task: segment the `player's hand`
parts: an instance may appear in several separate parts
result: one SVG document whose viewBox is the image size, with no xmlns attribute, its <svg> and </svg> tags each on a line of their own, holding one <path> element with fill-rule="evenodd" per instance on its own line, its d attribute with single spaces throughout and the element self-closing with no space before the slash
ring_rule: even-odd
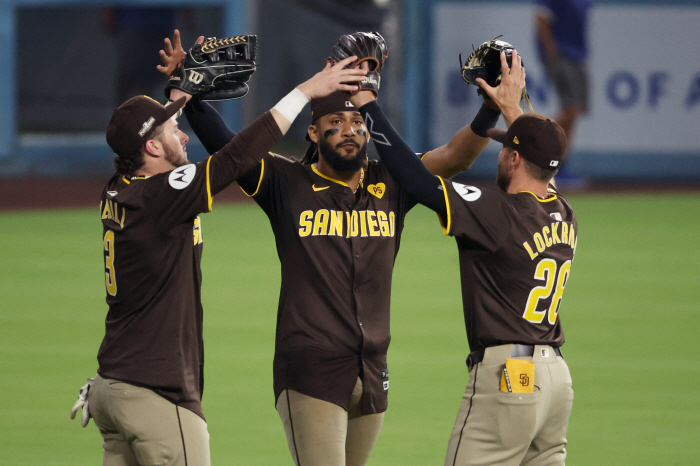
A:
<svg viewBox="0 0 700 466">
<path fill-rule="evenodd" d="M 521 58 L 514 49 L 512 56 L 512 67 L 508 66 L 505 52 L 501 52 L 501 81 L 498 86 L 492 87 L 481 78 L 477 78 L 476 81 L 489 98 L 499 107 L 505 118 L 508 125 L 516 118 L 523 113 L 520 107 L 520 102 L 522 98 L 526 75 L 523 67 Z"/>
<path fill-rule="evenodd" d="M 189 101 L 193 96 L 179 89 L 173 88 L 170 91 L 170 100 L 175 101 L 181 98 L 181 97 L 185 97 L 185 103 L 189 102 Z"/>
<path fill-rule="evenodd" d="M 351 95 L 349 98 L 350 102 L 358 109 L 364 105 L 373 101 L 377 100 L 375 93 L 371 90 L 367 89 L 365 90 L 361 90 L 359 93 Z M 367 61 L 365 61 L 360 65 L 360 69 L 364 70 L 369 72 L 369 65 Z"/>
<path fill-rule="evenodd" d="M 357 59 L 354 55 L 332 65 L 328 62 L 323 70 L 307 81 L 296 87 L 306 95 L 309 100 L 316 98 L 324 97 L 338 90 L 351 92 L 358 90 L 359 85 L 354 83 L 362 82 L 368 71 L 357 68 L 353 69 L 345 69 L 345 67 Z"/>
<path fill-rule="evenodd" d="M 91 417 L 89 410 L 89 401 L 88 399 L 89 391 L 95 380 L 94 378 L 88 378 L 87 383 L 80 388 L 79 396 L 71 411 L 71 419 L 75 419 L 78 409 L 82 408 L 81 424 L 85 428 L 88 424 Z"/>
<path fill-rule="evenodd" d="M 174 31 L 172 44 L 169 38 L 164 38 L 164 49 L 160 50 L 159 53 L 163 66 L 157 64 L 157 70 L 169 77 L 176 68 L 181 65 L 186 53 L 182 47 L 179 29 L 175 29 Z M 196 40 L 195 44 L 203 43 L 205 36 L 201 36 Z"/>
</svg>

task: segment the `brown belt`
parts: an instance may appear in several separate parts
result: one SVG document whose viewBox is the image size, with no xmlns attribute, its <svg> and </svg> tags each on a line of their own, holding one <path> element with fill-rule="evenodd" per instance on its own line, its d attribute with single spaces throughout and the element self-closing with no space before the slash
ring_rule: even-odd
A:
<svg viewBox="0 0 700 466">
<path fill-rule="evenodd" d="M 522 357 L 533 356 L 535 347 L 536 345 L 512 344 L 511 357 Z M 469 369 L 482 361 L 485 353 L 485 349 L 480 349 L 469 354 L 466 363 Z M 554 353 L 558 356 L 563 357 L 559 347 L 553 347 Z"/>
</svg>

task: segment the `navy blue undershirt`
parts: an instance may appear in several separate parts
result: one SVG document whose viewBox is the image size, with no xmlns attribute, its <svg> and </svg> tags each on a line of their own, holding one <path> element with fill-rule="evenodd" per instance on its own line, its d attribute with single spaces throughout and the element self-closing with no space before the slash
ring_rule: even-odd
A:
<svg viewBox="0 0 700 466">
<path fill-rule="evenodd" d="M 225 146 L 236 134 L 236 133 L 229 128 L 224 120 L 212 105 L 207 102 L 196 99 L 192 99 L 184 109 L 185 115 L 193 131 L 209 154 L 213 154 Z M 243 188 L 246 193 L 252 193 L 259 182 L 260 177 L 261 165 L 258 165 L 246 173 L 237 180 L 238 184 Z"/>
<path fill-rule="evenodd" d="M 401 137 L 385 115 L 376 101 L 363 105 L 359 110 L 365 120 L 378 153 L 393 178 L 411 195 L 420 203 L 437 212 L 444 219 L 448 218 L 444 191 L 440 179 L 431 173 L 416 154 Z"/>
</svg>

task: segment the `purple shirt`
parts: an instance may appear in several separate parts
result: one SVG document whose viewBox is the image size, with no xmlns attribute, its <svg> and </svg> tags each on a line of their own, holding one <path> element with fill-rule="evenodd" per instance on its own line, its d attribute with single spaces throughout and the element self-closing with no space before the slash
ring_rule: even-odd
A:
<svg viewBox="0 0 700 466">
<path fill-rule="evenodd" d="M 588 21 L 588 12 L 591 6 L 591 0 L 535 0 L 539 13 L 545 16 L 550 20 L 551 28 L 559 50 L 560 55 L 577 62 L 584 61 L 587 57 L 588 53 L 586 32 Z M 538 42 L 539 55 L 544 59 L 545 53 L 542 44 Z"/>
</svg>

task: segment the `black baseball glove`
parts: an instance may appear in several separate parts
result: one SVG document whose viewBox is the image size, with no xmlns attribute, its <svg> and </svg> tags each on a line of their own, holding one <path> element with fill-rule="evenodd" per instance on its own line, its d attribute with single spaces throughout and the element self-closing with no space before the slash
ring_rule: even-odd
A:
<svg viewBox="0 0 700 466">
<path fill-rule="evenodd" d="M 500 40 L 496 39 L 483 43 L 471 53 L 466 62 L 462 66 L 462 59 L 460 53 L 460 67 L 463 79 L 468 83 L 478 85 L 476 79 L 481 78 L 485 80 L 487 84 L 493 87 L 498 86 L 501 80 L 501 67 L 500 54 L 504 51 L 506 55 L 506 60 L 509 67 L 512 66 L 512 54 L 514 50 L 511 44 Z M 527 91 L 523 88 L 523 97 L 529 106 L 532 112 L 532 108 Z M 480 86 L 476 93 L 486 96 Z"/>
<path fill-rule="evenodd" d="M 359 58 L 348 66 L 350 68 L 358 68 L 363 62 L 367 62 L 369 67 L 369 71 L 365 78 L 361 83 L 360 89 L 354 93 L 364 90 L 370 90 L 377 96 L 380 85 L 380 71 L 383 67 L 388 55 L 389 50 L 383 37 L 377 32 L 356 32 L 356 33 L 341 36 L 339 40 L 331 49 L 331 56 L 325 60 L 333 64 L 351 56 L 355 56 Z"/>
<path fill-rule="evenodd" d="M 195 44 L 186 55 L 181 65 L 176 68 L 169 77 L 165 90 L 165 96 L 169 97 L 170 89 L 174 88 L 179 89 L 189 94 L 199 96 L 200 100 L 213 101 L 229 100 L 245 96 L 249 90 L 247 82 L 252 74 L 256 69 L 256 35 L 242 35 L 222 39 L 210 38 L 201 44 Z"/>
</svg>

